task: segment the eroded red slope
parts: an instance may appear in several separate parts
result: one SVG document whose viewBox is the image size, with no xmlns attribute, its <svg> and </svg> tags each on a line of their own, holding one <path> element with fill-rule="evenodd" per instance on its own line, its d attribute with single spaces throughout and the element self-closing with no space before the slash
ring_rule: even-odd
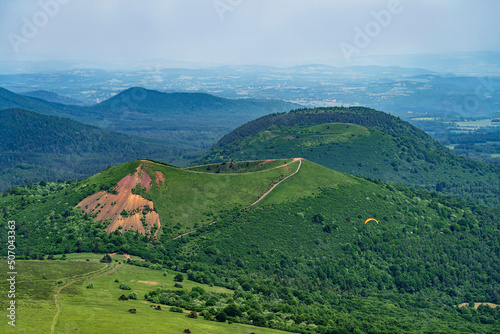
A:
<svg viewBox="0 0 500 334">
<path fill-rule="evenodd" d="M 151 200 L 146 199 L 139 195 L 132 193 L 132 189 L 138 185 L 147 190 L 151 188 L 152 179 L 142 168 L 142 164 L 137 167 L 135 174 L 126 176 L 118 182 L 116 189 L 117 194 L 113 194 L 105 191 L 100 191 L 82 200 L 77 206 L 85 212 L 96 214 L 95 221 L 104 221 L 108 219 L 110 223 L 105 232 L 110 233 L 122 226 L 122 231 L 135 230 L 146 235 L 146 229 L 150 230 L 156 225 L 158 229 L 156 234 L 161 226 L 160 219 L 158 213 L 154 211 L 154 204 Z M 160 172 L 156 172 L 156 181 L 159 185 L 165 182 L 164 175 Z"/>
</svg>

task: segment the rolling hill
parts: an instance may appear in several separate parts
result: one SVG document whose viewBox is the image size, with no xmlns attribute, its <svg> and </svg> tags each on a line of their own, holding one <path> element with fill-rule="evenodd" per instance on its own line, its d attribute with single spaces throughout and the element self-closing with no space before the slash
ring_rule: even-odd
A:
<svg viewBox="0 0 500 334">
<path fill-rule="evenodd" d="M 172 290 L 153 289 L 144 296 L 149 301 L 203 313 L 207 320 L 221 319 L 301 333 L 340 333 L 425 332 L 460 333 L 466 331 L 490 333 L 500 330 L 500 308 L 481 307 L 477 310 L 453 306 L 465 302 L 500 303 L 500 250 L 500 211 L 438 194 L 340 173 L 304 159 L 283 159 L 224 163 L 181 168 L 146 160 L 135 161 L 107 169 L 87 179 L 72 184 L 60 183 L 35 184 L 10 190 L 0 200 L 4 219 L 16 221 L 16 251 L 27 258 L 39 258 L 41 254 L 58 254 L 72 252 L 126 252 L 149 260 L 133 263 L 140 266 L 156 266 L 181 271 L 191 281 L 229 288 L 235 291 L 233 298 L 223 294 L 199 299 L 199 294 L 177 294 Z M 1 228 L 1 253 L 6 253 L 6 228 Z M 378 222 L 363 223 L 368 218 L 375 218 Z"/>
<path fill-rule="evenodd" d="M 136 87 L 121 92 L 107 100 L 92 106 L 80 106 L 49 102 L 39 98 L 32 98 L 14 93 L 0 87 L 0 109 L 21 108 L 46 115 L 64 117 L 104 129 L 143 137 L 163 140 L 174 146 L 192 146 L 198 151 L 209 147 L 225 134 L 244 123 L 261 116 L 272 113 L 287 111 L 297 107 L 297 104 L 274 100 L 236 99 L 227 99 L 200 93 L 165 93 Z"/>
<path fill-rule="evenodd" d="M 16 94 L 0 87 L 0 111 L 0 126 L 2 131 L 0 149 L 0 190 L 30 182 L 76 179 L 89 176 L 110 165 L 114 165 L 146 156 L 152 158 L 184 166 L 197 155 L 197 151 L 208 148 L 223 135 L 244 122 L 265 114 L 289 109 L 295 105 L 279 101 L 233 100 L 220 98 L 206 94 L 184 93 L 169 94 L 140 88 L 131 88 L 99 104 L 88 107 L 62 104 Z M 48 92 L 37 92 L 35 96 L 57 99 Z"/>
<path fill-rule="evenodd" d="M 38 90 L 34 91 L 31 91 L 20 94 L 28 97 L 40 99 L 44 100 L 48 102 L 52 102 L 56 103 L 74 105 L 83 105 L 83 102 L 64 96 L 62 96 L 56 93 L 48 91 L 42 90 Z"/>
<path fill-rule="evenodd" d="M 110 165 L 120 164 L 146 155 L 152 158 L 174 162 L 183 160 L 178 149 L 156 140 L 142 138 L 111 132 L 64 118 L 52 116 L 46 116 L 22 109 L 6 109 L 0 111 L 0 190 L 32 182 L 77 179 L 88 177 L 94 174 Z"/>
<path fill-rule="evenodd" d="M 14 93 L 10 91 L 0 87 L 0 110 L 7 109 L 12 109 L 17 108 L 24 109 L 37 112 L 38 113 L 51 116 L 58 116 L 63 117 L 68 116 L 67 110 L 62 110 L 63 105 L 60 105 L 61 108 L 58 108 L 57 104 L 52 103 L 38 98 L 33 98 Z"/>
<path fill-rule="evenodd" d="M 489 206 L 500 206 L 500 168 L 460 157 L 422 131 L 395 117 L 385 113 L 366 108 L 355 107 L 351 108 L 334 108 L 302 109 L 290 112 L 265 116 L 242 126 L 220 139 L 207 154 L 198 159 L 194 163 L 208 163 L 234 160 L 265 159 L 300 156 L 327 167 L 344 172 L 430 190 L 434 190 Z"/>
</svg>

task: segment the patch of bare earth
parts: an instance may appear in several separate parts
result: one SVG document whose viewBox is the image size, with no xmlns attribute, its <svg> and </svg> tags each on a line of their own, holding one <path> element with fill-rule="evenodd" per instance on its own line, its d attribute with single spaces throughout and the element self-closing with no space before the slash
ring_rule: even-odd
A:
<svg viewBox="0 0 500 334">
<path fill-rule="evenodd" d="M 483 302 L 477 302 L 479 303 L 474 303 L 474 308 L 477 309 L 481 305 L 487 305 L 493 308 L 499 307 L 500 305 L 491 303 Z M 458 305 L 460 307 L 464 307 L 469 306 L 469 303 L 462 303 Z"/>
<path fill-rule="evenodd" d="M 261 166 L 273 161 L 275 161 L 275 159 L 269 159 L 267 160 L 266 160 L 262 162 L 259 163 L 259 166 Z"/>
<path fill-rule="evenodd" d="M 100 191 L 82 200 L 77 206 L 87 213 L 97 214 L 94 220 L 103 222 L 107 219 L 111 222 L 106 230 L 107 234 L 116 230 L 121 226 L 123 231 L 132 230 L 136 230 L 142 234 L 146 234 L 141 218 L 146 221 L 148 228 L 155 226 L 159 229 L 161 225 L 158 213 L 154 211 L 154 203 L 146 199 L 139 195 L 132 193 L 132 189 L 138 184 L 147 191 L 151 188 L 151 178 L 146 172 L 141 169 L 142 164 L 137 167 L 135 174 L 128 175 L 119 181 L 116 187 L 117 194 L 112 194 L 105 191 Z"/>
<path fill-rule="evenodd" d="M 156 177 L 156 181 L 159 187 L 160 186 L 165 184 L 165 179 L 164 174 L 160 171 L 155 171 Z"/>
<path fill-rule="evenodd" d="M 142 281 L 140 280 L 136 282 L 150 285 L 156 285 L 160 284 L 158 282 L 148 281 Z"/>
</svg>

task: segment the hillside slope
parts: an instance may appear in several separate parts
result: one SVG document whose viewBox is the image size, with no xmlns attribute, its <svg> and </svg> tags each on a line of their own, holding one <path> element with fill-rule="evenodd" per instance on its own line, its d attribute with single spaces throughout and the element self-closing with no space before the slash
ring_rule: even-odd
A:
<svg viewBox="0 0 500 334">
<path fill-rule="evenodd" d="M 297 104 L 274 100 L 238 99 L 228 99 L 200 93 L 165 93 L 137 87 L 132 87 L 102 102 L 92 106 L 78 106 L 49 102 L 39 98 L 32 98 L 14 93 L 0 87 L 0 109 L 21 108 L 46 115 L 65 117 L 90 125 L 104 129 L 149 138 L 160 139 L 172 145 L 182 147 L 187 146 L 200 150 L 208 148 L 224 135 L 242 124 L 258 117 L 272 113 L 287 111 L 297 107 Z"/>
<path fill-rule="evenodd" d="M 41 114 L 53 116 L 67 116 L 65 111 L 59 109 L 49 102 L 45 101 L 41 99 L 33 98 L 14 93 L 10 91 L 0 87 L 0 110 L 5 109 L 20 108 L 28 110 L 35 111 Z"/>
<path fill-rule="evenodd" d="M 6 205 L 5 212 L 21 209 L 19 218 L 26 221 L 28 230 L 34 228 L 41 219 L 49 219 L 50 225 L 55 220 L 54 212 L 58 212 L 60 218 L 76 215 L 73 219 L 69 219 L 68 226 L 79 220 L 83 214 L 80 209 L 86 212 L 85 219 L 103 222 L 99 225 L 109 233 L 118 230 L 125 232 L 129 230 L 137 231 L 147 236 L 156 236 L 157 230 L 161 225 L 160 236 L 164 238 L 172 238 L 202 226 L 208 225 L 236 208 L 242 209 L 249 206 L 274 184 L 296 171 L 300 161 L 282 159 L 275 164 L 267 164 L 251 163 L 255 172 L 239 173 L 231 173 L 203 172 L 180 168 L 147 160 L 139 160 L 109 168 L 87 179 L 74 183 L 53 184 L 44 182 L 7 190 L 4 197 Z M 46 247 L 55 251 L 61 246 L 56 240 L 60 237 L 65 237 L 64 230 L 52 235 Z M 44 238 L 44 230 L 38 233 L 31 233 L 29 238 Z M 60 189 L 53 197 L 46 197 L 52 189 Z M 75 230 L 81 228 L 74 225 Z"/>
<path fill-rule="evenodd" d="M 145 155 L 152 158 L 174 162 L 183 158 L 178 156 L 177 149 L 159 141 L 135 137 L 111 132 L 64 118 L 43 115 L 22 109 L 0 110 L 0 190 L 32 182 L 78 179 L 94 174 L 110 165 L 120 164 L 141 157 Z"/>
<path fill-rule="evenodd" d="M 48 91 L 42 90 L 35 90 L 37 91 L 32 91 L 20 94 L 22 95 L 33 98 L 40 99 L 44 100 L 48 102 L 52 102 L 61 104 L 76 105 L 83 105 L 83 102 L 78 100 L 73 99 L 65 96 L 62 96 L 56 93 Z"/>
<path fill-rule="evenodd" d="M 201 166 L 185 169 L 144 160 L 113 167 L 75 184 L 38 184 L 14 189 L 0 199 L 4 218 L 16 221 L 16 250 L 27 257 L 66 252 L 125 252 L 143 257 L 162 266 L 184 272 L 189 280 L 236 289 L 235 298 L 217 297 L 232 307 L 223 311 L 231 315 L 231 321 L 303 333 L 359 332 L 363 333 L 404 332 L 461 333 L 465 331 L 492 333 L 500 327 L 500 311 L 486 308 L 475 311 L 450 306 L 470 301 L 500 304 L 500 224 L 500 211 L 441 195 L 347 175 L 305 160 L 288 160 L 280 161 L 260 161 Z M 108 225 L 95 218 L 110 207 L 123 205 L 121 194 L 125 190 L 152 202 L 161 222 L 158 235 L 127 226 L 106 231 Z M 159 289 L 147 293 L 148 300 L 172 306 L 181 305 L 208 313 L 207 320 L 219 314 L 223 308 L 197 301 L 195 294 L 181 302 L 172 292 Z M 255 199 L 290 174 L 261 201 L 254 205 Z M 99 193 L 94 207 L 80 202 Z M 1 232 L 1 253 L 6 253 L 5 232 Z M 104 197 L 118 194 L 110 204 Z M 375 218 L 379 223 L 363 223 L 368 218 Z M 141 208 L 132 214 L 147 215 Z M 129 213 L 126 208 L 121 218 L 127 218 Z"/>
<path fill-rule="evenodd" d="M 264 159 L 279 158 L 291 156 L 301 156 L 324 166 L 340 171 L 429 190 L 435 190 L 490 206 L 500 206 L 500 168 L 460 157 L 417 128 L 388 114 L 365 108 L 320 108 L 266 116 L 244 125 L 225 136 L 204 156 L 193 163 L 207 163 L 233 160 Z"/>
</svg>

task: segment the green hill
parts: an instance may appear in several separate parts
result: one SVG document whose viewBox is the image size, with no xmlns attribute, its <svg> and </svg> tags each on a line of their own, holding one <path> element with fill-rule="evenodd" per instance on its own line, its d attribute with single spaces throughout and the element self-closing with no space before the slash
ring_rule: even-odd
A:
<svg viewBox="0 0 500 334">
<path fill-rule="evenodd" d="M 186 115 L 190 116 L 212 114 L 216 116 L 224 115 L 263 114 L 269 113 L 269 110 L 282 110 L 283 106 L 291 107 L 295 104 L 272 100 L 238 99 L 227 99 L 203 93 L 166 93 L 137 87 L 133 87 L 122 92 L 94 106 L 93 110 L 97 112 L 118 113 L 134 113 L 152 115 L 157 115 L 161 117 L 167 117 L 173 115 Z"/>
<path fill-rule="evenodd" d="M 434 190 L 489 206 L 500 206 L 500 167 L 477 162 L 460 157 L 420 130 L 394 116 L 370 109 L 357 107 L 355 108 L 327 108 L 298 110 L 288 113 L 265 116 L 242 126 L 225 136 L 204 156 L 198 159 L 194 163 L 208 163 L 235 160 L 266 159 L 299 156 L 336 170 L 429 190 Z"/>
<path fill-rule="evenodd" d="M 16 250 L 22 257 L 39 258 L 41 254 L 58 254 L 70 252 L 125 252 L 145 258 L 148 262 L 134 264 L 148 266 L 155 262 L 166 268 L 183 272 L 187 280 L 234 289 L 234 298 L 220 293 L 201 301 L 196 294 L 183 297 L 168 289 L 151 290 L 144 297 L 154 303 L 172 306 L 183 305 L 187 310 L 208 313 L 207 319 L 213 319 L 223 311 L 233 321 L 301 333 L 423 333 L 461 333 L 465 332 L 492 333 L 500 329 L 500 310 L 484 306 L 478 309 L 454 307 L 460 303 L 477 302 L 500 303 L 500 211 L 438 194 L 370 180 L 337 172 L 303 159 L 289 159 L 280 161 L 235 162 L 184 169 L 151 161 L 141 160 L 106 169 L 90 178 L 73 184 L 34 184 L 13 189 L 0 199 L 4 221 L 16 220 Z M 2 226 L 1 253 L 6 254 L 6 226 Z M 366 130 L 356 129 L 355 134 L 363 136 Z M 103 223 L 96 218 L 111 214 Z M 368 217 L 379 221 L 363 224 Z"/>
<path fill-rule="evenodd" d="M 5 109 L 19 108 L 28 110 L 35 111 L 41 114 L 53 116 L 67 116 L 64 110 L 60 110 L 51 103 L 41 99 L 16 94 L 10 91 L 0 87 L 0 110 Z"/>
<path fill-rule="evenodd" d="M 48 102 L 51 102 L 63 104 L 77 105 L 81 105 L 84 103 L 83 102 L 64 96 L 62 96 L 56 93 L 48 91 L 40 90 L 36 90 L 38 91 L 32 91 L 20 94 L 28 97 L 42 99 Z"/>
<path fill-rule="evenodd" d="M 175 162 L 183 159 L 175 147 L 170 147 L 163 142 L 115 133 L 67 119 L 53 116 L 47 116 L 21 109 L 0 110 L 0 190 L 4 190 L 10 187 L 22 185 L 31 182 L 80 179 L 94 174 L 110 165 L 114 165 L 133 160 L 145 155 L 157 159 Z"/>
<path fill-rule="evenodd" d="M 92 106 L 83 106 L 69 105 L 46 101 L 40 98 L 32 98 L 14 93 L 0 87 L 0 109 L 21 108 L 46 115 L 64 117 L 104 129 L 148 138 L 159 139 L 172 146 L 181 147 L 189 147 L 195 150 L 200 150 L 208 148 L 224 135 L 244 123 L 261 116 L 272 113 L 287 111 L 297 107 L 297 104 L 273 100 L 237 99 L 227 99 L 200 93 L 166 93 L 135 87 L 121 92 L 107 100 Z"/>
</svg>

